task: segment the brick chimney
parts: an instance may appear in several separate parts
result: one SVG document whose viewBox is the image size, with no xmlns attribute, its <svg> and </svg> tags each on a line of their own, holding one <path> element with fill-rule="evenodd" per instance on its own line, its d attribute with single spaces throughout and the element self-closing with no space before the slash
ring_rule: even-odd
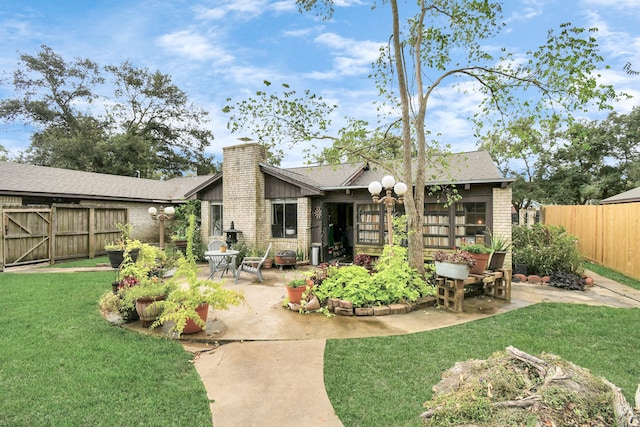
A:
<svg viewBox="0 0 640 427">
<path fill-rule="evenodd" d="M 266 149 L 255 142 L 238 145 L 223 147 L 223 207 L 224 229 L 228 229 L 233 221 L 235 228 L 243 232 L 238 236 L 240 241 L 244 241 L 253 246 L 262 244 L 262 238 L 266 237 L 262 230 L 268 222 L 266 204 L 264 197 L 264 176 L 259 169 L 259 163 L 266 162 Z"/>
</svg>

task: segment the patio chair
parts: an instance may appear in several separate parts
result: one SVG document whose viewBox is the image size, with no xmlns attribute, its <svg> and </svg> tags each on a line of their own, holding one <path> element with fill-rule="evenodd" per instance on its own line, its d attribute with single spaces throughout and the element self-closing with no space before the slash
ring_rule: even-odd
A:
<svg viewBox="0 0 640 427">
<path fill-rule="evenodd" d="M 259 281 L 262 283 L 263 282 L 263 278 L 261 270 L 263 265 L 269 254 L 273 244 L 270 243 L 265 253 L 262 257 L 244 257 L 240 265 L 237 270 L 237 278 L 239 279 L 241 272 L 246 272 L 257 276 Z"/>
<path fill-rule="evenodd" d="M 214 274 L 218 271 L 221 271 L 221 279 L 223 274 L 227 272 L 230 266 L 229 265 L 228 258 L 225 256 L 207 256 L 210 268 L 209 278 L 213 279 Z M 209 242 L 207 248 L 208 251 L 219 251 L 221 246 L 226 243 L 218 240 L 214 240 Z"/>
</svg>

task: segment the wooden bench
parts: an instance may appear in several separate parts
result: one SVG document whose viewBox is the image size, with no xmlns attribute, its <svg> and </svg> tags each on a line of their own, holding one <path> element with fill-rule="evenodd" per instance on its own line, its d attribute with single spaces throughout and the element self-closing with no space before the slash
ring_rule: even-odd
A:
<svg viewBox="0 0 640 427">
<path fill-rule="evenodd" d="M 484 290 L 484 294 L 493 298 L 510 301 L 511 295 L 511 270 L 506 270 L 503 269 L 495 271 L 487 271 L 480 275 L 470 275 L 465 279 L 451 279 L 440 275 L 436 279 L 437 294 L 436 292 L 436 303 L 446 309 L 455 312 L 463 312 L 463 305 L 465 293 L 465 288 L 474 287 L 480 287 Z"/>
</svg>

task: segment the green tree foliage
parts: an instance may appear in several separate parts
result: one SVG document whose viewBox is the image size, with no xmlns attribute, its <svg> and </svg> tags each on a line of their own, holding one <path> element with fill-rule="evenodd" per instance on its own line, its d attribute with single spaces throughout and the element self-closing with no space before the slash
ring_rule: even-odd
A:
<svg viewBox="0 0 640 427">
<path fill-rule="evenodd" d="M 0 100 L 0 121 L 22 123 L 35 129 L 28 149 L 19 156 L 19 160 L 39 165 L 151 178 L 180 176 L 187 171 L 196 171 L 200 174 L 214 172 L 216 168 L 211 157 L 203 153 L 213 139 L 212 132 L 205 128 L 208 113 L 188 103 L 187 95 L 173 84 L 169 75 L 137 68 L 126 62 L 119 66 L 107 66 L 102 71 L 97 64 L 87 59 L 78 59 L 68 62 L 46 45 L 35 55 L 21 54 L 18 68 L 12 72 L 12 79 L 2 83 L 12 85 L 18 97 Z M 101 95 L 107 81 L 104 72 L 112 79 L 113 94 L 108 97 Z"/>
<path fill-rule="evenodd" d="M 555 204 L 590 204 L 640 185 L 640 150 L 637 143 L 640 130 L 640 108 L 636 107 L 627 115 L 613 112 L 603 121 L 580 121 L 571 123 L 567 129 L 561 130 L 555 125 L 545 126 L 537 125 L 533 120 L 521 121 L 510 126 L 507 132 L 503 132 L 501 138 L 493 135 L 483 141 L 483 147 L 488 149 L 505 174 L 516 178 L 513 188 L 513 203 L 516 208 L 528 207 L 532 201 Z"/>
<path fill-rule="evenodd" d="M 444 166 L 447 159 L 442 153 L 449 150 L 436 135 L 431 135 L 428 111 L 429 100 L 441 88 L 454 86 L 462 93 L 482 94 L 477 115 L 469 118 L 476 124 L 478 135 L 488 133 L 484 129 L 488 124 L 500 129 L 505 121 L 512 122 L 530 116 L 539 121 L 548 120 L 560 113 L 570 118 L 572 112 L 594 108 L 607 108 L 609 103 L 618 97 L 613 88 L 599 84 L 597 70 L 603 61 L 591 29 L 578 28 L 566 22 L 556 30 L 550 30 L 543 44 L 526 52 L 511 52 L 507 48 L 495 49 L 491 41 L 504 27 L 500 3 L 474 0 L 421 0 L 404 6 L 401 14 L 398 0 L 380 2 L 391 7 L 392 38 L 388 46 L 381 48 L 379 59 L 374 63 L 371 75 L 380 93 L 379 102 L 380 121 L 373 131 L 361 129 L 357 136 L 346 142 L 335 136 L 333 160 L 340 159 L 342 151 L 366 153 L 364 147 L 383 142 L 380 138 L 401 142 L 401 166 L 396 159 L 372 159 L 405 182 L 413 182 L 416 188 L 425 188 L 427 170 Z M 405 196 L 405 208 L 408 220 L 410 264 L 424 274 L 422 232 L 422 220 L 424 208 L 424 193 L 419 191 Z M 300 11 L 316 13 L 326 19 L 331 19 L 334 0 L 297 0 Z M 279 117 L 251 109 L 249 113 L 234 117 L 235 123 L 243 120 L 268 125 Z M 283 120 L 289 134 L 301 133 L 296 127 L 304 121 Z M 304 115 L 308 114 L 314 105 L 305 104 L 294 107 Z M 400 17 L 414 14 L 401 26 Z M 354 119 L 350 123 L 361 123 Z"/>
</svg>

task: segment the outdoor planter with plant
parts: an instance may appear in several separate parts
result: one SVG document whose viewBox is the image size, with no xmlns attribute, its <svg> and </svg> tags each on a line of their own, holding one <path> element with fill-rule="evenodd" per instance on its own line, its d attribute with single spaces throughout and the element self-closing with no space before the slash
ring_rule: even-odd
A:
<svg viewBox="0 0 640 427">
<path fill-rule="evenodd" d="M 286 283 L 288 299 L 290 303 L 297 304 L 301 303 L 303 293 L 310 289 L 314 286 L 314 282 L 310 279 L 306 278 L 296 278 Z"/>
<path fill-rule="evenodd" d="M 434 253 L 433 257 L 435 264 L 435 268 L 436 274 L 442 276 L 460 280 L 466 279 L 469 274 L 469 270 L 471 266 L 475 265 L 475 260 L 472 255 L 465 251 L 460 250 L 448 251 L 439 250 Z"/>
<path fill-rule="evenodd" d="M 495 270 L 499 269 L 503 267 L 507 252 L 511 246 L 511 243 L 505 238 L 501 236 L 494 236 L 490 234 L 490 244 L 491 254 L 489 262 L 489 270 Z"/>
<path fill-rule="evenodd" d="M 461 250 L 468 253 L 473 257 L 475 261 L 474 265 L 470 269 L 470 273 L 475 274 L 482 274 L 487 269 L 491 252 L 491 249 L 483 244 L 472 244 L 468 245 L 461 246 Z"/>
<path fill-rule="evenodd" d="M 206 327 L 207 314 L 209 309 L 217 309 L 226 310 L 232 305 L 238 305 L 245 299 L 240 292 L 223 288 L 223 284 L 209 280 L 198 280 L 197 275 L 197 266 L 193 250 L 193 238 L 196 227 L 194 214 L 189 216 L 189 226 L 187 230 L 187 246 L 186 255 L 178 259 L 175 275 L 170 279 L 171 289 L 164 300 L 154 303 L 161 311 L 157 319 L 151 326 L 155 328 L 169 322 L 174 322 L 169 331 L 175 332 L 178 337 L 185 333 L 192 333 L 200 331 Z"/>
</svg>

